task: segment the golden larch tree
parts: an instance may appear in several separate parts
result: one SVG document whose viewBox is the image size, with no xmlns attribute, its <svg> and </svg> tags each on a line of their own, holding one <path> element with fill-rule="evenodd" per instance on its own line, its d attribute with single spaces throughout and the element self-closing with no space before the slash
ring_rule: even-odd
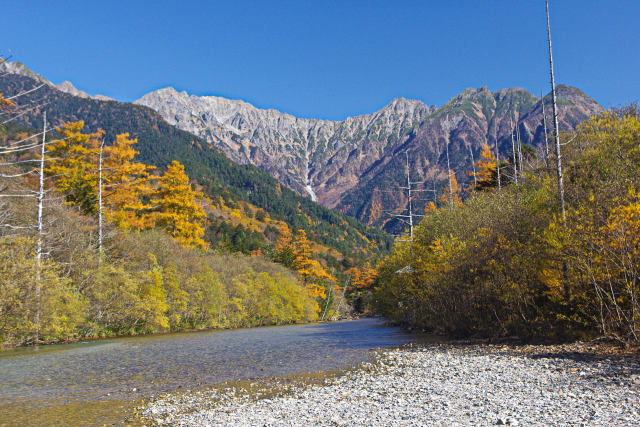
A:
<svg viewBox="0 0 640 427">
<path fill-rule="evenodd" d="M 143 201 L 145 197 L 150 196 L 153 190 L 150 185 L 149 173 L 155 167 L 132 161 L 138 153 L 132 146 L 137 143 L 137 139 L 131 139 L 128 133 L 118 134 L 112 146 L 105 147 L 105 158 L 103 166 L 103 182 L 105 202 L 105 211 L 107 218 L 123 230 L 142 230 L 153 226 L 152 218 L 147 214 L 152 206 Z"/>
<path fill-rule="evenodd" d="M 292 268 L 295 261 L 295 254 L 293 248 L 291 231 L 286 223 L 282 222 L 278 225 L 278 235 L 276 243 L 276 261 L 290 268 Z"/>
<path fill-rule="evenodd" d="M 84 125 L 83 121 L 67 122 L 56 129 L 62 137 L 48 144 L 49 155 L 52 160 L 46 169 L 47 174 L 54 177 L 58 191 L 65 194 L 68 204 L 79 206 L 87 213 L 96 213 L 96 198 L 98 181 L 97 166 L 97 159 L 102 136 L 105 132 L 101 130 L 88 134 L 82 132 Z"/>
<path fill-rule="evenodd" d="M 475 164 L 477 184 L 476 185 L 476 189 L 483 190 L 497 186 L 497 176 L 496 159 L 495 155 L 488 145 L 483 145 L 479 160 Z M 467 173 L 472 177 L 474 173 Z"/>
<path fill-rule="evenodd" d="M 324 289 L 322 285 L 322 281 L 335 281 L 334 277 L 326 271 L 318 261 L 312 258 L 311 246 L 304 230 L 300 229 L 296 234 L 295 239 L 293 244 L 295 256 L 293 266 L 302 279 L 305 285 L 313 296 L 322 298 L 326 297 Z"/>
<path fill-rule="evenodd" d="M 184 167 L 180 162 L 174 160 L 167 168 L 166 172 L 158 179 L 158 187 L 154 195 L 154 200 L 156 207 L 153 217 L 155 224 L 167 230 L 171 236 L 186 246 L 193 245 L 204 248 L 209 245 L 203 240 L 204 232 L 204 222 L 207 216 L 203 208 L 197 201 L 204 198 L 202 193 L 194 191 L 189 183 L 189 179 L 185 172 Z"/>
</svg>

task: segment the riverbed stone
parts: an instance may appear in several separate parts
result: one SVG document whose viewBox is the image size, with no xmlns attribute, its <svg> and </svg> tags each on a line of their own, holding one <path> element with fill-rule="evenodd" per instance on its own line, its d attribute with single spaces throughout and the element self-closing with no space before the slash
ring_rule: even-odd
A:
<svg viewBox="0 0 640 427">
<path fill-rule="evenodd" d="M 233 388 L 206 392 L 176 394 L 155 400 L 144 408 L 143 415 L 157 423 L 184 426 L 259 426 L 338 425 L 361 426 L 488 425 L 608 425 L 631 426 L 639 424 L 640 386 L 637 382 L 640 366 L 637 358 L 600 358 L 585 354 L 554 352 L 541 345 L 515 349 L 502 346 L 477 345 L 435 344 L 427 346 L 381 351 L 377 362 L 328 380 L 323 384 L 314 384 L 270 390 L 269 398 L 260 398 Z"/>
</svg>

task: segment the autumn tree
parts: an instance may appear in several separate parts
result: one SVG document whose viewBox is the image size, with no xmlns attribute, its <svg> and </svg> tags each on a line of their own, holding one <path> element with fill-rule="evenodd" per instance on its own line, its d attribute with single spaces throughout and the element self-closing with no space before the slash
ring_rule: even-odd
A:
<svg viewBox="0 0 640 427">
<path fill-rule="evenodd" d="M 428 214 L 426 215 L 433 213 L 438 209 L 433 201 L 430 201 L 426 204 L 425 209 L 425 214 Z"/>
<path fill-rule="evenodd" d="M 287 223 L 281 222 L 278 226 L 278 237 L 276 243 L 276 249 L 275 260 L 280 263 L 292 269 L 296 258 L 293 247 L 292 235 Z"/>
<path fill-rule="evenodd" d="M 497 176 L 495 155 L 488 145 L 483 145 L 479 160 L 475 164 L 475 176 L 476 174 L 475 188 L 480 191 L 486 190 L 497 186 Z M 472 176 L 472 173 L 467 173 L 471 176 Z"/>
<path fill-rule="evenodd" d="M 458 184 L 453 170 L 450 170 L 450 184 L 447 184 L 443 189 L 442 195 L 440 196 L 439 201 L 440 205 L 445 206 L 451 206 L 451 200 L 453 200 L 453 207 L 462 205 L 462 200 L 460 196 L 461 190 Z"/>
<path fill-rule="evenodd" d="M 151 205 L 144 200 L 149 197 L 153 190 L 150 184 L 149 172 L 155 168 L 138 162 L 133 162 L 134 157 L 139 154 L 132 146 L 137 143 L 137 139 L 131 139 L 128 133 L 118 134 L 112 146 L 105 147 L 104 175 L 103 182 L 106 213 L 107 218 L 122 229 L 127 230 L 131 229 L 139 231 L 153 226 L 152 218 L 148 215 Z"/>
<path fill-rule="evenodd" d="M 167 230 L 169 234 L 184 245 L 191 245 L 206 248 L 207 244 L 202 238 L 204 234 L 204 221 L 206 217 L 205 211 L 198 201 L 203 199 L 203 194 L 193 190 L 190 184 L 183 165 L 179 162 L 174 160 L 167 168 L 166 172 L 158 179 L 158 187 L 154 194 L 155 210 L 152 217 L 155 224 Z"/>
<path fill-rule="evenodd" d="M 353 267 L 344 272 L 351 277 L 350 283 L 352 289 L 357 290 L 366 289 L 370 289 L 375 282 L 377 275 L 377 271 L 373 268 L 367 264 L 361 267 Z"/>
<path fill-rule="evenodd" d="M 312 258 L 312 253 L 310 243 L 304 230 L 300 229 L 296 234 L 293 246 L 295 256 L 293 266 L 309 290 L 314 296 L 322 298 L 326 297 L 324 286 L 322 286 L 322 281 L 335 281 L 334 277 L 328 273 L 318 261 Z"/>
<path fill-rule="evenodd" d="M 66 196 L 67 202 L 72 205 L 79 206 L 85 213 L 96 213 L 97 178 L 97 160 L 100 144 L 104 131 L 100 130 L 92 133 L 83 133 L 84 121 L 76 122 L 67 122 L 56 129 L 62 137 L 48 144 L 49 155 L 52 160 L 46 169 L 48 175 L 55 177 L 57 189 Z"/>
</svg>

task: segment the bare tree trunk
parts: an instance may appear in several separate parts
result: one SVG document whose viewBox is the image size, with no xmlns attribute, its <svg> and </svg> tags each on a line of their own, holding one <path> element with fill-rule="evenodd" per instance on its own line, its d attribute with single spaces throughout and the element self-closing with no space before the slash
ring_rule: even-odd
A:
<svg viewBox="0 0 640 427">
<path fill-rule="evenodd" d="M 343 301 L 349 284 L 352 277 L 348 277 L 347 281 L 345 283 L 339 303 L 337 307 L 330 318 L 330 321 L 334 319 L 337 313 L 339 313 Z"/>
<path fill-rule="evenodd" d="M 412 202 L 411 185 L 410 176 L 409 159 L 408 152 L 406 152 L 407 179 L 408 201 L 409 214 L 410 236 L 410 240 L 413 241 L 413 221 Z"/>
<path fill-rule="evenodd" d="M 516 121 L 516 135 L 518 152 L 519 164 L 518 170 L 519 169 L 520 177 L 522 180 L 523 174 L 523 165 L 522 146 L 522 142 L 521 142 L 519 126 L 517 120 Z"/>
<path fill-rule="evenodd" d="M 544 98 L 542 90 L 541 91 L 541 101 L 542 105 L 543 121 L 544 138 L 545 144 L 545 166 L 548 167 L 549 165 L 549 155 L 550 157 L 549 149 L 548 138 L 546 122 L 546 118 L 545 107 Z"/>
<path fill-rule="evenodd" d="M 326 300 L 325 305 L 321 319 L 321 321 L 324 321 L 327 310 L 329 305 L 332 292 L 333 284 L 334 283 L 332 283 L 329 289 L 329 291 Z"/>
<path fill-rule="evenodd" d="M 500 192 L 501 191 L 501 187 L 500 166 L 499 152 L 498 141 L 498 132 L 496 132 L 495 141 L 496 160 L 497 176 L 498 191 Z"/>
<path fill-rule="evenodd" d="M 546 0 L 546 14 L 547 22 L 548 44 L 550 70 L 551 86 L 553 115 L 553 119 L 555 135 L 555 147 L 557 167 L 557 177 L 559 198 L 560 200 L 563 220 L 566 219 L 564 193 L 563 179 L 560 141 L 557 108 L 555 86 L 554 70 L 553 66 L 552 47 L 550 28 L 549 7 L 549 2 Z"/>
<path fill-rule="evenodd" d="M 453 194 L 452 187 L 451 174 L 450 163 L 448 146 L 449 144 L 447 140 L 446 146 L 447 168 L 448 179 L 449 191 L 449 202 L 450 204 L 449 209 L 452 210 L 454 206 L 452 205 L 454 204 L 453 199 Z"/>
<path fill-rule="evenodd" d="M 103 250 L 103 214 L 102 191 L 103 185 L 102 178 L 103 160 L 103 156 L 104 138 L 101 143 L 99 154 L 99 172 L 98 195 L 98 236 L 99 264 L 102 260 Z"/>
<path fill-rule="evenodd" d="M 476 190 L 477 186 L 477 179 L 475 166 L 475 162 L 473 152 L 471 145 L 469 147 L 471 158 L 472 168 L 473 172 L 474 186 L 474 191 Z"/>
<path fill-rule="evenodd" d="M 513 167 L 514 181 L 517 186 L 518 182 L 518 175 L 517 160 L 516 151 L 513 133 L 514 133 L 513 122 L 510 116 L 510 130 L 512 146 L 513 160 Z"/>
<path fill-rule="evenodd" d="M 45 192 L 44 185 L 44 171 L 46 148 L 46 110 L 43 114 L 43 129 L 41 149 L 41 153 L 39 175 L 39 190 L 37 199 L 38 203 L 38 208 L 37 227 L 38 233 L 36 259 L 36 286 L 35 293 L 36 301 L 35 326 L 35 344 L 37 345 L 39 339 L 41 308 L 41 273 L 42 263 L 43 241 L 43 204 Z"/>
</svg>

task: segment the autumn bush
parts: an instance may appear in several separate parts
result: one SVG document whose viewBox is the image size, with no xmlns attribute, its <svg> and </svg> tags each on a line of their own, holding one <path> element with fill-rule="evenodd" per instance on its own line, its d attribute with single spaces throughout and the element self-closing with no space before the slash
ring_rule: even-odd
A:
<svg viewBox="0 0 640 427">
<path fill-rule="evenodd" d="M 534 159 L 518 184 L 509 181 L 500 191 L 493 185 L 483 185 L 483 191 L 470 194 L 462 205 L 451 208 L 443 206 L 427 214 L 415 231 L 415 241 L 397 245 L 390 256 L 380 263 L 375 291 L 375 304 L 379 312 L 408 326 L 455 336 L 516 336 L 526 339 L 569 339 L 605 336 L 626 344 L 640 340 L 640 201 L 640 117 L 636 107 L 628 107 L 598 115 L 578 126 L 574 135 L 563 135 L 566 173 L 567 216 L 563 220 L 556 194 L 555 170 L 545 167 L 542 159 Z M 407 266 L 411 267 L 409 272 L 400 270 Z M 486 155 L 485 163 L 493 156 Z"/>
</svg>

